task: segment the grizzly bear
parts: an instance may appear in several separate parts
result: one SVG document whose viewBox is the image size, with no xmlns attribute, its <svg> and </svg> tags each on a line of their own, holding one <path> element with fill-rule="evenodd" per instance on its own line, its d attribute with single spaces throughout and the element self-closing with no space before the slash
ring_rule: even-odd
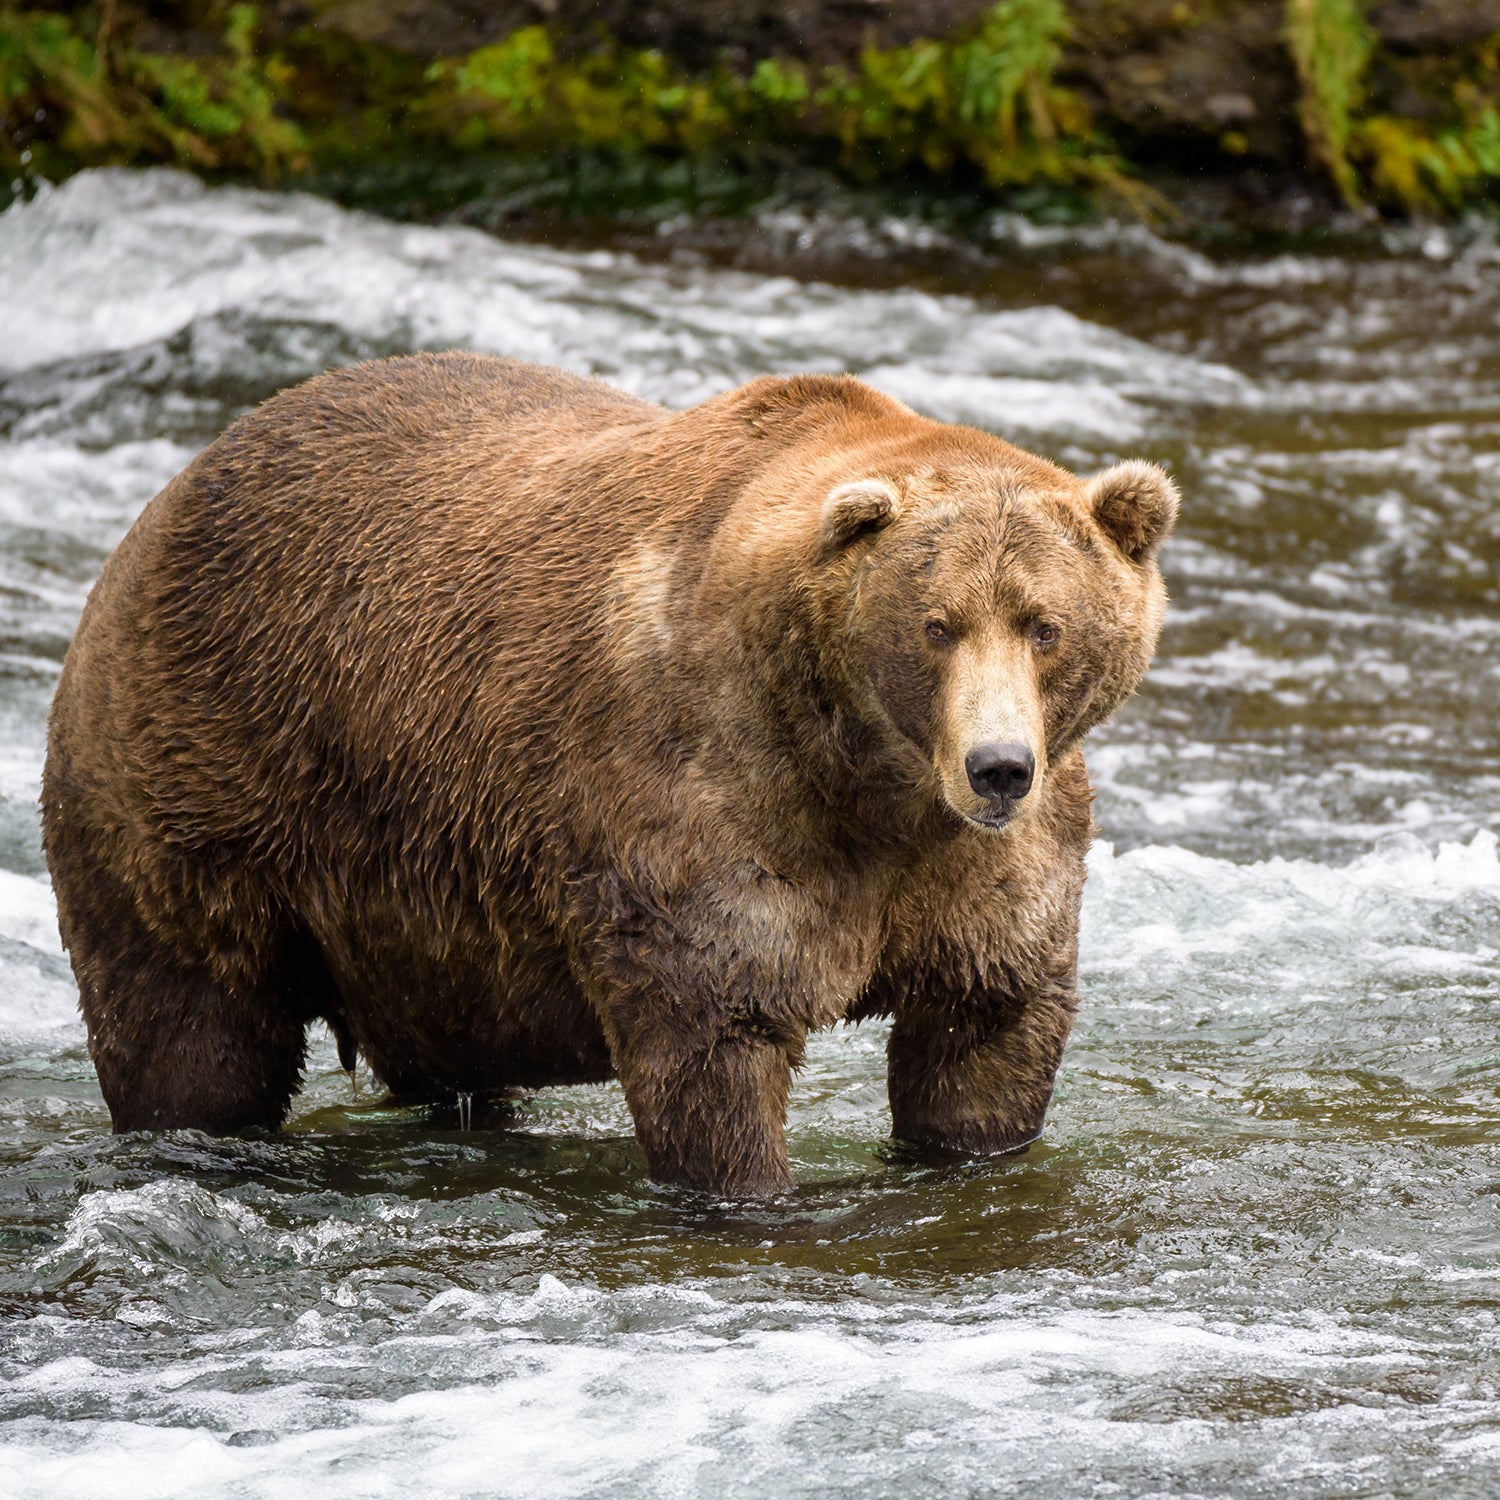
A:
<svg viewBox="0 0 1500 1500">
<path fill-rule="evenodd" d="M 1160 468 L 1130 461 L 1085 481 L 981 431 L 930 421 L 849 376 L 764 377 L 689 410 L 670 411 L 587 378 L 501 359 L 454 353 L 397 358 L 333 372 L 278 395 L 234 424 L 150 503 L 102 571 L 68 654 L 51 716 L 43 795 L 44 841 L 100 1083 L 117 1131 L 276 1127 L 300 1082 L 307 1024 L 317 1018 L 397 1096 L 431 1099 L 619 1077 L 653 1177 L 727 1194 L 769 1194 L 789 1186 L 784 1111 L 810 1028 L 890 1016 L 889 1095 L 896 1136 L 971 1154 L 1014 1151 L 1037 1137 L 1076 1006 L 1077 929 L 1092 798 L 1079 743 L 1135 689 L 1153 652 L 1166 598 L 1156 560 L 1178 499 Z"/>
</svg>

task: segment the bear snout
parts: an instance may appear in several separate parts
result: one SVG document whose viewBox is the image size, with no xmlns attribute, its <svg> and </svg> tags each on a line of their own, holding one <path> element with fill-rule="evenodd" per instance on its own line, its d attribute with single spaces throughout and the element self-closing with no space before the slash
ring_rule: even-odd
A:
<svg viewBox="0 0 1500 1500">
<path fill-rule="evenodd" d="M 1014 816 L 1016 805 L 1033 789 L 1036 767 L 1035 756 L 1027 745 L 1017 742 L 986 742 L 976 746 L 967 753 L 964 764 L 970 787 L 986 804 L 984 813 L 970 815 L 972 820 L 991 827 L 1003 826 Z"/>
<path fill-rule="evenodd" d="M 1028 747 L 1020 743 L 990 743 L 975 746 L 965 757 L 965 767 L 970 786 L 978 794 L 993 803 L 1006 803 L 1023 799 L 1031 789 L 1035 773 L 1035 757 Z"/>
</svg>

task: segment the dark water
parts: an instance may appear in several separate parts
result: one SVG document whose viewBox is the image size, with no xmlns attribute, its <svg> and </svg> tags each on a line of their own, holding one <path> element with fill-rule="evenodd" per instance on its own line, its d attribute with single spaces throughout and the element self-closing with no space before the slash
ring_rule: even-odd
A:
<svg viewBox="0 0 1500 1500">
<path fill-rule="evenodd" d="M 794 266 L 843 267 L 845 286 L 695 264 L 501 245 L 469 230 L 397 227 L 306 200 L 200 188 L 174 175 L 92 174 L 0 220 L 0 1494 L 17 1497 L 218 1495 L 1491 1496 L 1500 1489 L 1500 255 L 1492 241 L 1431 235 L 1356 256 L 1218 262 L 1135 231 L 1034 231 L 1003 220 L 978 254 L 893 225 L 767 224 Z M 889 1146 L 879 1026 L 819 1037 L 793 1103 L 797 1194 L 772 1208 L 716 1207 L 648 1184 L 615 1087 L 527 1096 L 504 1121 L 399 1112 L 351 1091 L 323 1037 L 289 1130 L 272 1141 L 108 1137 L 39 860 L 35 798 L 48 698 L 87 584 L 142 503 L 238 410 L 332 362 L 452 344 L 559 362 L 683 404 L 772 368 L 851 369 L 936 416 L 980 424 L 1081 469 L 1140 453 L 1171 463 L 1189 503 L 1166 563 L 1175 607 L 1149 687 L 1094 744 L 1101 827 L 1084 918 L 1084 1010 L 1042 1146 L 1023 1159 L 935 1168 Z"/>
</svg>

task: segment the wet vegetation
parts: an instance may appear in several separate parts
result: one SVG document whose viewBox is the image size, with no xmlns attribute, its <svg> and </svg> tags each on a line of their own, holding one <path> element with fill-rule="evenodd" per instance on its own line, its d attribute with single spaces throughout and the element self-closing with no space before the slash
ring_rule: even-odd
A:
<svg viewBox="0 0 1500 1500">
<path fill-rule="evenodd" d="M 605 213 L 646 201 L 754 198 L 779 176 L 809 169 L 827 181 L 1076 214 L 1112 209 L 1171 220 L 1185 178 L 1275 177 L 1280 189 L 1336 195 L 1362 215 L 1449 215 L 1500 202 L 1500 8 L 1470 7 L 1460 31 L 1383 35 L 1364 0 L 1202 0 L 1170 6 L 1121 7 L 1115 0 L 1001 0 L 989 7 L 929 5 L 927 15 L 953 12 L 954 28 L 943 36 L 803 45 L 797 54 L 708 41 L 654 48 L 554 5 L 549 25 L 518 25 L 455 51 L 453 29 L 381 26 L 381 5 L 179 3 L 134 5 L 103 0 L 94 6 L 0 8 L 0 171 L 12 196 L 91 164 L 168 162 L 224 178 L 309 185 L 347 197 L 420 199 L 406 208 L 438 213 L 471 196 L 591 196 Z M 1192 79 L 1207 73 L 1211 91 L 1195 99 Z M 408 20 L 440 5 L 402 8 Z"/>
</svg>

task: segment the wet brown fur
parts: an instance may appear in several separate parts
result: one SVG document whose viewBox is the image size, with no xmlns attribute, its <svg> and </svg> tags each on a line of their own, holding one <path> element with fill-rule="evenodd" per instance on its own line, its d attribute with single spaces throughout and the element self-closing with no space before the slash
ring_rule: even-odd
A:
<svg viewBox="0 0 1500 1500">
<path fill-rule="evenodd" d="M 670 412 L 593 381 L 508 361 L 452 354 L 397 359 L 333 373 L 280 395 L 233 426 L 152 502 L 107 564 L 71 647 L 52 714 L 43 800 L 45 844 L 101 1085 L 117 1129 L 276 1126 L 300 1082 L 306 1023 L 322 1016 L 394 1091 L 427 1096 L 620 1076 L 653 1175 L 720 1191 L 766 1192 L 788 1184 L 783 1111 L 808 1030 L 854 1016 L 893 1015 L 889 1087 L 898 1136 L 970 1151 L 1004 1151 L 1037 1134 L 1075 1007 L 1076 932 L 1092 798 L 1078 742 L 1133 689 L 1153 649 L 1163 599 L 1153 551 L 1170 522 L 1170 485 L 1148 465 L 1089 485 L 984 433 L 928 421 L 848 377 L 766 377 L 688 411 Z M 986 640 L 1018 663 L 1045 740 L 1026 814 L 1000 833 L 974 826 L 950 803 L 934 761 L 964 659 L 978 682 L 1004 682 Z M 1031 670 L 1016 643 L 1040 613 L 1062 624 L 1063 642 Z M 961 643 L 946 654 L 923 631 L 940 606 Z"/>
</svg>

